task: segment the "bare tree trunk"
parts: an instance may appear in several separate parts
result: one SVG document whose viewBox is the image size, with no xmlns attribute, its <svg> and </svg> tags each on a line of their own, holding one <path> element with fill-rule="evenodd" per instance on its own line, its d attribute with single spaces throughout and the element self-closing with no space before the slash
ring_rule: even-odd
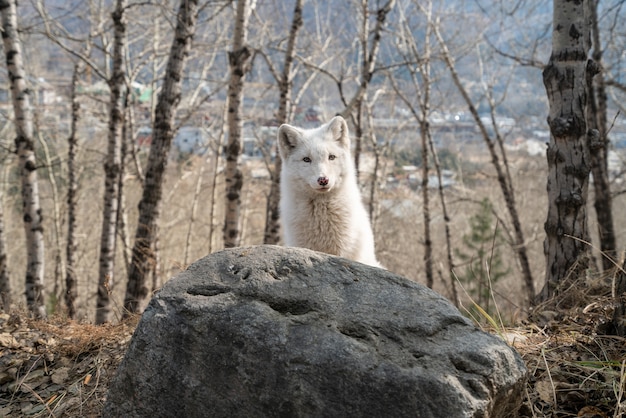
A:
<svg viewBox="0 0 626 418">
<path fill-rule="evenodd" d="M 139 215 L 124 305 L 124 317 L 141 311 L 148 295 L 147 279 L 155 262 L 153 249 L 155 244 L 162 192 L 163 180 L 167 165 L 169 152 L 174 132 L 175 113 L 181 98 L 182 77 L 185 60 L 189 52 L 196 25 L 198 6 L 198 0 L 181 0 L 174 37 L 169 57 L 164 81 L 155 112 L 154 133 L 146 170 L 142 197 L 139 204 Z"/>
<path fill-rule="evenodd" d="M 7 251 L 4 227 L 4 207 L 2 186 L 0 186 L 0 311 L 9 312 L 11 305 L 11 295 L 10 278 L 7 261 Z"/>
<path fill-rule="evenodd" d="M 209 254 L 213 252 L 213 240 L 215 233 L 215 229 L 216 224 L 215 219 L 215 213 L 217 189 L 217 182 L 219 174 L 219 169 L 221 150 L 222 149 L 221 145 L 223 142 L 221 136 L 214 154 L 213 168 L 212 175 L 211 193 L 210 206 L 209 217 L 208 252 Z"/>
<path fill-rule="evenodd" d="M 222 153 L 223 145 L 225 142 L 226 128 L 224 124 L 220 124 L 220 131 L 215 144 L 213 165 L 212 170 L 211 195 L 210 199 L 209 222 L 208 245 L 208 253 L 212 253 L 214 248 L 214 238 L 216 234 L 216 202 L 219 174 L 221 162 L 220 161 Z M 222 119 L 226 120 L 227 116 L 228 106 L 224 106 Z"/>
<path fill-rule="evenodd" d="M 232 49 L 229 53 L 230 76 L 228 88 L 228 111 L 227 120 L 229 133 L 226 149 L 225 188 L 225 219 L 223 232 L 224 246 L 228 248 L 239 246 L 241 232 L 239 228 L 241 205 L 241 192 L 243 184 L 243 175 L 240 169 L 240 158 L 242 147 L 242 131 L 241 104 L 243 93 L 244 76 L 249 70 L 249 64 L 252 54 L 246 45 L 248 17 L 248 0 L 238 0 L 237 4 Z"/>
<path fill-rule="evenodd" d="M 381 168 L 381 159 L 387 148 L 389 143 L 387 142 L 379 146 L 374 127 L 373 108 L 377 95 L 375 95 L 374 100 L 370 103 L 366 96 L 365 101 L 366 105 L 365 106 L 367 123 L 368 135 L 374 154 L 374 165 L 372 173 L 370 177 L 370 189 L 368 207 L 368 213 L 374 234 L 376 231 L 375 212 L 376 203 L 378 196 L 378 181 Z"/>
<path fill-rule="evenodd" d="M 362 60 L 360 82 L 359 87 L 349 103 L 346 103 L 341 115 L 345 118 L 349 116 L 353 109 L 357 108 L 365 93 L 374 74 L 378 51 L 379 50 L 385 23 L 388 15 L 392 10 L 395 4 L 395 0 L 387 0 L 376 12 L 376 24 L 373 31 L 371 44 L 369 50 L 367 47 L 370 34 L 368 21 L 369 15 L 369 0 L 361 0 L 363 17 L 364 21 L 360 33 Z"/>
<path fill-rule="evenodd" d="M 429 157 L 429 150 L 428 146 L 431 141 L 431 135 L 429 122 L 431 102 L 430 104 L 431 84 L 430 77 L 431 73 L 430 68 L 430 36 L 431 28 L 429 24 L 425 35 L 428 39 L 425 43 L 425 57 L 427 57 L 420 66 L 420 70 L 422 74 L 422 83 L 421 114 L 419 118 L 422 153 L 422 187 L 423 207 L 424 229 L 424 262 L 427 287 L 432 288 L 434 284 L 433 263 L 432 255 L 433 253 L 431 233 L 430 200 L 429 181 L 430 168 Z"/>
<path fill-rule="evenodd" d="M 587 58 L 590 47 L 590 37 L 588 24 L 589 0 L 574 2 L 566 0 L 554 0 L 554 8 L 551 58 L 542 73 L 550 108 L 548 119 L 550 130 L 550 140 L 547 152 L 548 170 L 548 216 L 545 224 L 546 238 L 544 242 L 544 251 L 546 258 L 546 273 L 545 284 L 540 296 L 545 301 L 559 291 L 559 285 L 571 275 L 575 277 L 587 267 L 588 242 L 589 238 L 586 209 L 589 175 L 591 164 L 587 133 L 586 111 L 587 101 L 587 77 L 593 66 Z"/>
<path fill-rule="evenodd" d="M 127 166 L 129 142 L 133 142 L 128 133 L 130 123 L 129 119 L 132 119 L 132 112 L 129 105 L 129 96 L 130 92 L 127 88 L 124 93 L 123 105 L 124 116 L 122 124 L 122 132 L 120 146 L 120 152 L 121 156 L 120 161 L 118 177 L 118 203 L 116 219 L 117 219 L 116 234 L 119 238 L 122 244 L 122 253 L 124 261 L 125 271 L 125 275 L 128 275 L 132 256 L 132 251 L 130 247 L 126 209 L 126 199 L 124 187 L 124 178 L 126 174 Z"/>
<path fill-rule="evenodd" d="M 491 139 L 486 127 L 482 121 L 467 91 L 463 85 L 457 72 L 452 58 L 436 24 L 433 31 L 438 40 L 443 54 L 443 58 L 451 74 L 453 81 L 464 99 L 479 129 L 490 154 L 492 165 L 496 171 L 497 177 L 511 221 L 513 225 L 515 236 L 515 240 L 513 246 L 522 270 L 525 291 L 527 300 L 530 305 L 534 304 L 535 298 L 534 284 L 524 236 L 515 200 L 514 190 L 508 174 L 508 168 L 506 164 L 506 158 L 500 137 L 498 143 L 504 159 L 504 167 L 499 158 L 496 147 L 496 143 Z"/>
<path fill-rule="evenodd" d="M 104 165 L 105 181 L 103 219 L 100 249 L 96 315 L 95 322 L 101 324 L 110 321 L 111 312 L 110 307 L 110 291 L 114 278 L 115 256 L 117 229 L 117 220 L 119 201 L 119 181 L 121 161 L 121 152 L 122 130 L 124 115 L 124 91 L 126 75 L 123 66 L 126 26 L 124 12 L 126 5 L 126 0 L 117 0 L 116 7 L 112 15 L 114 25 L 113 64 L 112 76 L 109 80 L 110 96 L 110 110 L 108 132 L 107 158 Z"/>
<path fill-rule="evenodd" d="M 588 129 L 596 129 L 599 135 L 589 135 L 589 145 L 591 160 L 591 171 L 593 175 L 594 199 L 594 206 L 597 218 L 600 247 L 602 254 L 602 266 L 604 271 L 614 269 L 617 253 L 617 249 L 612 210 L 612 199 L 608 174 L 608 160 L 607 101 L 606 89 L 603 72 L 601 71 L 595 76 L 595 84 L 592 79 L 592 74 L 588 74 Z M 593 59 L 598 67 L 602 68 L 602 50 L 598 25 L 597 9 L 599 0 L 589 0 L 590 21 L 593 40 Z"/>
<path fill-rule="evenodd" d="M 362 121 L 362 112 L 363 98 L 374 74 L 376 62 L 385 23 L 388 15 L 392 10 L 395 4 L 395 0 L 387 0 L 376 12 L 376 24 L 373 30 L 371 45 L 368 47 L 370 35 L 369 24 L 369 0 L 361 0 L 361 11 L 363 18 L 361 29 L 359 32 L 362 59 L 361 66 L 360 82 L 359 87 L 352 98 L 347 104 L 344 99 L 345 108 L 340 114 L 345 118 L 350 118 L 353 123 L 355 138 L 354 159 L 357 181 L 359 176 L 359 168 L 360 156 L 362 148 L 362 136 L 363 132 Z M 343 99 L 343 93 L 340 91 L 341 95 Z"/>
<path fill-rule="evenodd" d="M 396 93 L 412 112 L 414 118 L 420 126 L 420 135 L 422 142 L 423 177 L 422 182 L 424 205 L 425 254 L 424 255 L 427 283 L 434 283 L 434 278 L 432 256 L 432 248 L 429 201 L 428 179 L 430 163 L 428 157 L 430 151 L 431 160 L 436 172 L 438 183 L 438 193 L 445 223 L 445 233 L 447 256 L 447 273 L 450 281 L 451 299 L 458 308 L 459 302 L 456 287 L 456 279 L 453 273 L 454 266 L 453 262 L 449 215 L 448 215 L 442 179 L 441 168 L 436 150 L 433 142 L 429 120 L 430 116 L 432 75 L 431 74 L 431 38 L 433 26 L 428 24 L 425 30 L 423 41 L 423 53 L 419 50 L 415 39 L 411 36 L 404 40 L 410 53 L 406 62 L 418 62 L 416 68 L 409 66 L 412 82 L 417 92 L 419 111 L 414 106 L 411 100 L 398 86 L 395 80 L 391 80 Z M 415 2 L 425 15 L 428 22 L 432 22 L 432 2 L 428 1 L 424 4 Z M 401 33 L 412 33 L 408 27 L 403 29 Z M 439 276 L 443 278 L 442 272 L 439 272 Z"/>
<path fill-rule="evenodd" d="M 616 305 L 613 316 L 612 322 L 615 334 L 626 338 L 626 261 L 622 264 L 622 269 L 618 271 L 615 278 L 614 295 L 613 295 L 616 301 Z"/>
<path fill-rule="evenodd" d="M 438 181 L 438 193 L 445 225 L 445 229 L 447 270 L 450 281 L 453 302 L 458 309 L 460 305 L 460 302 L 456 286 L 456 277 L 453 273 L 455 267 L 453 262 L 451 236 L 450 226 L 451 220 L 448 213 L 444 190 L 442 174 L 437 152 L 432 139 L 432 135 L 429 135 L 429 146 L 433 159 L 433 163 L 436 170 Z"/>
<path fill-rule="evenodd" d="M 294 8 L 294 12 L 285 55 L 283 70 L 278 80 L 279 94 L 280 94 L 277 118 L 279 124 L 288 123 L 288 111 L 291 101 L 292 79 L 291 68 L 293 63 L 295 52 L 295 46 L 297 34 L 303 23 L 302 14 L 302 0 L 296 0 Z M 279 206 L 280 196 L 280 175 L 282 163 L 280 156 L 276 149 L 274 167 L 271 177 L 272 182 L 267 202 L 266 221 L 264 239 L 264 244 L 278 244 L 280 240 Z"/>
<path fill-rule="evenodd" d="M 46 172 L 52 196 L 53 218 L 52 222 L 53 226 L 53 232 L 54 246 L 52 251 L 54 252 L 54 271 L 53 292 L 49 299 L 49 308 L 51 313 L 55 313 L 60 295 L 62 287 L 61 283 L 62 279 L 65 275 L 65 265 L 62 256 L 60 206 L 58 191 L 58 187 L 53 167 L 53 163 L 46 140 L 42 137 L 38 122 L 37 116 L 35 119 L 36 136 L 44 156 L 44 163 L 47 168 Z"/>
<path fill-rule="evenodd" d="M 71 87 L 71 124 L 70 135 L 68 139 L 68 172 L 67 197 L 68 223 L 66 253 L 66 282 L 65 301 L 69 318 L 75 318 L 76 314 L 77 283 L 75 271 L 76 237 L 76 227 L 77 221 L 76 217 L 77 209 L 77 175 L 76 171 L 77 125 L 79 118 L 80 105 L 77 98 L 77 88 L 79 77 L 83 68 L 82 61 L 79 60 L 74 68 Z"/>
<path fill-rule="evenodd" d="M 7 257 L 8 257 L 4 224 L 4 186 L 7 182 L 7 176 L 10 169 L 8 154 L 0 160 L 0 166 L 2 166 L 2 170 L 0 178 L 0 311 L 8 312 L 11 308 L 12 300 L 10 277 L 8 266 Z M 0 132 L 0 136 L 5 133 L 8 126 L 6 123 Z"/>
<path fill-rule="evenodd" d="M 33 120 L 30 102 L 30 91 L 27 87 L 21 43 L 18 36 L 17 25 L 17 8 L 15 0 L 0 0 L 0 11 L 3 31 L 2 35 L 15 116 L 16 137 L 15 142 L 16 150 L 19 160 L 20 173 L 22 182 L 23 216 L 27 248 L 27 262 L 25 282 L 27 304 L 30 312 L 37 317 L 46 317 L 44 298 L 44 245 L 41 207 L 39 200 L 39 190 L 33 138 Z"/>
<path fill-rule="evenodd" d="M 423 207 L 424 229 L 424 256 L 423 256 L 426 278 L 426 283 L 427 287 L 432 288 L 434 283 L 432 251 L 431 226 L 430 207 L 429 178 L 430 163 L 429 165 L 428 138 L 428 120 L 420 119 L 420 127 L 422 166 L 422 180 L 421 184 L 422 190 Z"/>
<path fill-rule="evenodd" d="M 360 158 L 362 151 L 363 127 L 362 122 L 363 104 L 361 99 L 353 106 L 353 110 L 356 110 L 356 116 L 354 111 L 349 114 L 353 122 L 354 128 L 354 151 L 353 149 L 354 157 L 353 155 L 357 182 L 359 181 L 360 173 Z"/>
<path fill-rule="evenodd" d="M 206 165 L 205 159 L 201 159 L 198 163 L 199 166 L 197 175 L 196 184 L 192 200 L 190 218 L 188 224 L 188 228 L 186 236 L 184 253 L 183 262 L 184 266 L 187 266 L 189 261 L 189 251 L 192 245 L 192 235 L 195 224 L 197 210 L 200 194 L 202 189 L 202 185 L 204 173 Z"/>
</svg>

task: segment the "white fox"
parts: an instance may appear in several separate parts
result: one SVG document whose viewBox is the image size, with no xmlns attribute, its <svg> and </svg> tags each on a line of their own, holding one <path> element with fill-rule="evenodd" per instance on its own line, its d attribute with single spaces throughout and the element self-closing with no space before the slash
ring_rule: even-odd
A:
<svg viewBox="0 0 626 418">
<path fill-rule="evenodd" d="M 375 255 L 373 234 L 368 216 L 362 201 L 356 178 L 356 172 L 350 152 L 350 140 L 346 121 L 340 116 L 336 116 L 328 123 L 318 128 L 306 130 L 283 124 L 278 131 L 278 147 L 282 162 L 280 185 L 280 207 L 285 245 L 308 248 L 314 250 L 355 260 L 365 264 L 380 267 Z"/>
</svg>

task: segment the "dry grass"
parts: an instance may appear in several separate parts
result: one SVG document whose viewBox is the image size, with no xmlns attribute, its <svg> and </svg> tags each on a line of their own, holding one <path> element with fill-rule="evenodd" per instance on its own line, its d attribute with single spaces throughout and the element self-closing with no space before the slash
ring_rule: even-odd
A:
<svg viewBox="0 0 626 418">
<path fill-rule="evenodd" d="M 123 357 L 135 325 L 135 320 L 115 325 L 94 326 L 56 317 L 43 321 L 31 320 L 21 313 L 0 314 L 0 417 L 20 416 L 45 417 L 98 417 L 101 413 L 110 380 Z"/>
<path fill-rule="evenodd" d="M 592 418 L 623 417 L 626 411 L 626 338 L 609 335 L 614 307 L 609 277 L 583 277 L 575 280 L 558 296 L 536 308 L 531 316 L 532 321 L 511 331 L 511 343 L 521 354 L 529 370 L 529 377 L 525 403 L 520 413 L 520 417 L 583 417 Z"/>
</svg>

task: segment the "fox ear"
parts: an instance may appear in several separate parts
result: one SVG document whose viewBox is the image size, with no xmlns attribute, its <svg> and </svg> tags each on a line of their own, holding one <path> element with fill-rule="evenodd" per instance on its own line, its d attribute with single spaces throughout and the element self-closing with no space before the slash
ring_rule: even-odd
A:
<svg viewBox="0 0 626 418">
<path fill-rule="evenodd" d="M 333 140 L 338 141 L 343 148 L 350 149 L 350 141 L 347 123 L 343 117 L 339 116 L 335 116 L 328 124 L 328 131 L 331 132 Z"/>
<path fill-rule="evenodd" d="M 279 127 L 278 134 L 278 146 L 280 155 L 283 160 L 287 158 L 296 147 L 299 141 L 300 135 L 301 135 L 298 129 L 288 124 L 284 124 Z"/>
</svg>

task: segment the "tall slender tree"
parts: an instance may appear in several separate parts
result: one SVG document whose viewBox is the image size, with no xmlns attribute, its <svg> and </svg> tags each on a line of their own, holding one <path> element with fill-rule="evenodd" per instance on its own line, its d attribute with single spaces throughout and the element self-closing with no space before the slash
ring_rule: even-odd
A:
<svg viewBox="0 0 626 418">
<path fill-rule="evenodd" d="M 119 201 L 119 182 L 121 159 L 121 151 L 122 131 L 124 115 L 124 91 L 126 83 L 126 75 L 123 64 L 126 34 L 126 20 L 125 16 L 126 0 L 117 0 L 115 9 L 112 15 L 114 27 L 114 36 L 112 58 L 112 74 L 108 81 L 110 92 L 107 154 L 104 166 L 105 180 L 103 219 L 101 234 L 96 314 L 96 323 L 100 324 L 110 321 L 110 288 L 114 279 L 115 256 L 117 229 L 117 220 Z"/>
<path fill-rule="evenodd" d="M 412 84 L 410 93 L 405 93 L 398 85 L 398 81 L 392 78 L 391 82 L 397 95 L 406 105 L 419 126 L 419 132 L 421 143 L 421 154 L 422 176 L 421 188 L 423 203 L 424 234 L 423 238 L 424 244 L 424 270 L 427 286 L 432 288 L 434 283 L 433 262 L 432 256 L 433 252 L 431 234 L 430 190 L 428 186 L 430 169 L 430 162 L 429 143 L 432 142 L 430 125 L 432 77 L 431 70 L 431 41 L 432 25 L 427 24 L 425 29 L 424 38 L 420 43 L 424 50 L 420 51 L 408 25 L 407 20 L 402 10 L 400 21 L 400 37 L 402 44 L 400 51 L 406 50 L 405 59 Z M 432 21 L 432 3 L 428 1 L 426 5 L 417 5 L 426 17 L 427 22 Z M 413 104 L 416 99 L 417 105 Z"/>
<path fill-rule="evenodd" d="M 454 60 L 440 31 L 439 25 L 434 24 L 433 32 L 439 43 L 444 61 L 449 70 L 455 85 L 458 89 L 467 105 L 471 115 L 475 122 L 487 147 L 491 159 L 491 163 L 495 170 L 497 178 L 514 230 L 514 239 L 513 246 L 519 262 L 522 272 L 527 302 L 530 306 L 535 303 L 535 291 L 534 282 L 530 266 L 525 238 L 516 204 L 515 192 L 506 157 L 503 141 L 495 122 L 493 126 L 495 139 L 490 135 L 485 124 L 482 120 L 474 103 L 467 89 L 463 84 L 456 68 Z M 492 120 L 495 121 L 492 103 Z"/>
<path fill-rule="evenodd" d="M 11 293 L 10 278 L 7 261 L 7 251 L 4 226 L 4 212 L 3 191 L 0 187 L 0 311 L 9 311 L 11 304 Z"/>
<path fill-rule="evenodd" d="M 182 77 L 185 61 L 189 53 L 196 26 L 198 7 L 198 0 L 180 0 L 176 27 L 167 65 L 165 77 L 155 112 L 154 133 L 146 170 L 142 197 L 139 204 L 139 218 L 136 231 L 124 304 L 124 316 L 141 311 L 148 294 L 147 280 L 154 264 L 153 249 L 157 236 L 157 224 L 159 219 L 163 185 L 163 177 L 166 170 L 174 129 L 176 111 L 181 99 Z"/>
<path fill-rule="evenodd" d="M 293 80 L 292 67 L 294 59 L 297 34 L 303 23 L 302 14 L 302 0 L 296 0 L 294 7 L 293 17 L 286 48 L 282 72 L 278 73 L 273 67 L 268 58 L 268 63 L 271 71 L 278 84 L 279 92 L 279 102 L 278 111 L 276 117 L 279 124 L 288 123 L 288 111 L 290 106 L 292 85 Z M 270 191 L 267 202 L 267 207 L 264 240 L 264 244 L 278 244 L 280 237 L 279 207 L 280 195 L 280 174 L 282 163 L 279 153 L 275 152 L 274 168 L 270 176 L 272 181 Z"/>
<path fill-rule="evenodd" d="M 595 78 L 591 72 L 587 74 L 588 89 L 588 128 L 593 129 L 599 135 L 589 135 L 589 145 L 591 161 L 591 171 L 593 176 L 594 200 L 594 207 L 596 214 L 600 249 L 603 254 L 601 258 L 602 266 L 605 271 L 614 268 L 617 252 L 616 235 L 613 221 L 612 200 L 608 171 L 608 154 L 609 144 L 607 124 L 607 97 L 604 71 L 599 71 Z M 602 69 L 602 59 L 603 53 L 598 18 L 598 8 L 599 0 L 589 0 L 589 21 L 593 44 L 592 58 L 598 67 Z"/>
<path fill-rule="evenodd" d="M 67 233 L 66 256 L 66 278 L 65 301 L 69 318 L 75 318 L 76 312 L 76 299 L 78 294 L 76 274 L 75 275 L 76 259 L 77 203 L 77 182 L 76 161 L 77 147 L 78 143 L 77 138 L 77 126 L 79 118 L 80 106 L 77 93 L 79 77 L 84 67 L 83 62 L 79 60 L 75 65 L 72 79 L 71 90 L 71 123 L 70 134 L 68 138 L 68 154 L 67 161 L 68 169 L 67 192 Z"/>
<path fill-rule="evenodd" d="M 359 175 L 359 164 L 362 145 L 363 127 L 363 99 L 373 77 L 375 73 L 378 55 L 387 17 L 392 10 L 395 4 L 395 0 L 387 0 L 375 11 L 376 21 L 373 31 L 370 31 L 370 25 L 369 21 L 371 13 L 369 9 L 370 5 L 370 0 L 359 0 L 360 4 L 362 17 L 361 26 L 359 33 L 360 54 L 361 58 L 359 82 L 358 88 L 349 101 L 344 97 L 342 84 L 338 80 L 337 84 L 340 89 L 340 95 L 345 107 L 340 113 L 345 118 L 350 118 L 354 126 L 355 144 L 354 155 L 356 173 Z"/>
<path fill-rule="evenodd" d="M 548 195 L 548 213 L 545 225 L 546 237 L 544 243 L 544 250 L 546 258 L 546 274 L 544 287 L 540 295 L 542 300 L 546 300 L 558 292 L 560 285 L 569 277 L 574 277 L 586 269 L 589 237 L 586 208 L 591 161 L 588 134 L 597 135 L 597 131 L 588 131 L 586 108 L 588 101 L 587 79 L 598 70 L 588 56 L 590 48 L 589 9 L 590 0 L 575 1 L 553 0 L 552 54 L 542 74 L 549 102 L 548 124 L 550 129 L 550 140 L 547 151 L 548 173 L 547 189 Z"/>
<path fill-rule="evenodd" d="M 16 0 L 0 0 L 0 13 L 2 21 L 2 36 L 15 117 L 15 127 L 16 131 L 15 146 L 18 157 L 21 180 L 21 191 L 23 207 L 23 219 L 26 237 L 27 253 L 27 261 L 25 282 L 27 305 L 31 313 L 37 317 L 46 317 L 44 298 L 44 245 L 42 219 L 42 212 L 39 200 L 39 189 L 34 145 L 33 124 L 33 117 L 30 99 L 30 90 L 27 85 L 21 42 L 18 35 L 17 14 L 17 7 Z"/>
<path fill-rule="evenodd" d="M 237 0 L 232 45 L 232 49 L 228 54 L 230 73 L 228 89 L 228 112 L 227 116 L 228 132 L 228 139 L 226 147 L 225 186 L 225 217 L 223 233 L 224 247 L 229 248 L 239 246 L 240 234 L 241 191 L 243 186 L 243 174 L 240 168 L 240 158 L 243 145 L 242 128 L 241 105 L 243 94 L 244 77 L 249 70 L 252 54 L 249 48 L 246 44 L 248 28 L 248 19 L 250 14 L 248 0 Z"/>
</svg>

